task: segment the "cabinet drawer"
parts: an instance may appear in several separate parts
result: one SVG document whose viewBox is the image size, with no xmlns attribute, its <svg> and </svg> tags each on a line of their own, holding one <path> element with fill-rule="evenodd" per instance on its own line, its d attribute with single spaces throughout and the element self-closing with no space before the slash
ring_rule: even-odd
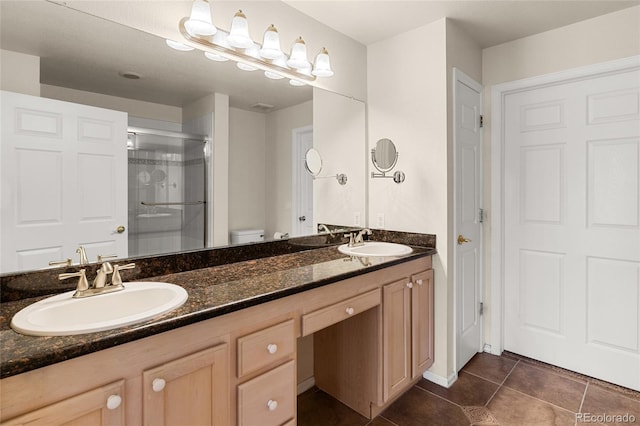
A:
<svg viewBox="0 0 640 426">
<path fill-rule="evenodd" d="M 295 337 L 294 322 L 293 319 L 253 333 L 242 337 L 237 340 L 238 354 L 238 377 L 241 378 L 266 366 L 276 361 L 285 359 L 295 352 Z"/>
<path fill-rule="evenodd" d="M 294 418 L 296 406 L 295 362 L 292 360 L 249 381 L 238 386 L 238 424 L 247 425 L 275 426 L 280 425 Z"/>
<path fill-rule="evenodd" d="M 380 304 L 381 302 L 380 289 L 375 289 L 363 294 L 337 303 L 302 316 L 302 335 L 305 336 L 349 318 L 354 315 L 361 313 Z"/>
</svg>

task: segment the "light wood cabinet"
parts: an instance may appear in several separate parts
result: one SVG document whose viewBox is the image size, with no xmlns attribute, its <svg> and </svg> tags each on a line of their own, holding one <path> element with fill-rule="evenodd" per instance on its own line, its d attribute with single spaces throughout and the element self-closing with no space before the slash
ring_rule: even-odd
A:
<svg viewBox="0 0 640 426">
<path fill-rule="evenodd" d="M 387 284 L 383 288 L 383 401 L 385 402 L 402 392 L 433 363 L 433 270 L 427 270 Z"/>
<path fill-rule="evenodd" d="M 144 425 L 152 426 L 171 425 L 225 425 L 229 423 L 229 379 L 228 344 L 221 344 L 214 347 L 175 360 L 143 372 L 143 413 Z"/>
<path fill-rule="evenodd" d="M 2 423 L 6 426 L 28 425 L 33 426 L 40 425 L 63 424 L 69 426 L 79 426 L 86 425 L 107 426 L 124 425 L 124 379 L 119 381 L 76 395 Z"/>
</svg>

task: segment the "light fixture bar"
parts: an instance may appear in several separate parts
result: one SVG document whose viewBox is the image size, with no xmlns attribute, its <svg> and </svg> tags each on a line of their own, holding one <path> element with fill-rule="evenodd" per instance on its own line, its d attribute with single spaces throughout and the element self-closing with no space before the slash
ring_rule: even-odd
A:
<svg viewBox="0 0 640 426">
<path fill-rule="evenodd" d="M 205 37 L 195 36 L 186 31 L 185 22 L 190 18 L 186 17 L 181 19 L 179 25 L 179 29 L 184 38 L 188 41 L 205 49 L 200 50 L 208 51 L 219 54 L 235 61 L 255 66 L 264 71 L 274 71 L 289 79 L 311 82 L 315 81 L 316 77 L 312 75 L 298 72 L 294 69 L 289 69 L 281 67 L 274 63 L 247 55 L 240 51 L 224 47 L 217 44 L 212 41 L 211 37 Z"/>
</svg>

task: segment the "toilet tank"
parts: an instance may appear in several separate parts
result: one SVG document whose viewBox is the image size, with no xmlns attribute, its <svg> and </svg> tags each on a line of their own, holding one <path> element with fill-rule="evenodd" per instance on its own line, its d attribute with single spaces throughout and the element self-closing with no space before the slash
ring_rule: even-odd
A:
<svg viewBox="0 0 640 426">
<path fill-rule="evenodd" d="M 242 229 L 240 230 L 234 230 L 230 231 L 231 244 L 238 244 L 254 242 L 259 242 L 264 241 L 264 229 Z"/>
</svg>

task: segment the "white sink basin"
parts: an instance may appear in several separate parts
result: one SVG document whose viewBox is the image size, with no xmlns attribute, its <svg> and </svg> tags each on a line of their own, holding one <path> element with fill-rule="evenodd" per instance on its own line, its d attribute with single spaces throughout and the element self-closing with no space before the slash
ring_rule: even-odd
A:
<svg viewBox="0 0 640 426">
<path fill-rule="evenodd" d="M 132 282 L 124 284 L 125 290 L 82 298 L 72 298 L 74 291 L 63 293 L 40 301 L 28 306 L 17 313 L 11 321 L 11 327 L 19 333 L 38 336 L 56 336 L 71 335 L 108 330 L 144 321 L 172 310 L 182 305 L 187 299 L 188 295 L 184 288 L 173 284 L 157 282 Z"/>
<path fill-rule="evenodd" d="M 339 246 L 338 250 L 342 253 L 353 256 L 363 256 L 361 257 L 369 256 L 373 257 L 396 256 L 405 255 L 411 253 L 412 251 L 411 247 L 405 245 L 394 243 L 372 241 L 368 241 L 360 246 L 350 247 L 346 244 Z"/>
</svg>

